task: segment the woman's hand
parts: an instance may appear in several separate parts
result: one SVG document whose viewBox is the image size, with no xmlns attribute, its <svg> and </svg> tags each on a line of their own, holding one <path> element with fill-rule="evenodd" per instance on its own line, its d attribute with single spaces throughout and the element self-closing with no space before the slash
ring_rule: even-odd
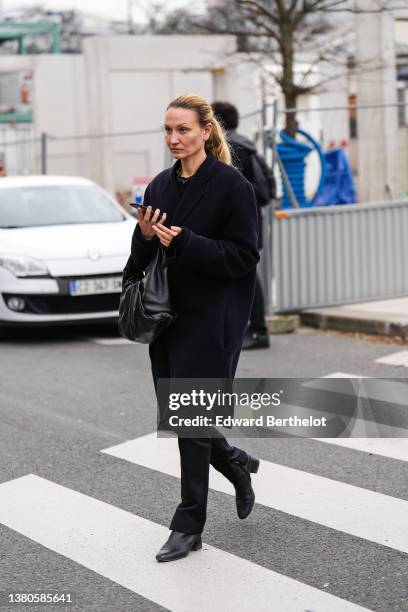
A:
<svg viewBox="0 0 408 612">
<path fill-rule="evenodd" d="M 172 241 L 177 235 L 181 233 L 182 229 L 181 227 L 173 226 L 172 225 L 170 229 L 166 227 L 161 222 L 154 225 L 153 230 L 158 237 L 162 245 L 166 247 L 169 247 Z"/>
<path fill-rule="evenodd" d="M 154 231 L 154 226 L 158 221 L 160 213 L 160 209 L 156 209 L 152 216 L 152 207 L 149 205 L 145 211 L 140 207 L 137 210 L 138 218 L 138 222 L 141 231 L 144 238 L 148 240 L 152 239 L 156 234 Z M 159 222 L 163 223 L 166 218 L 166 213 L 163 214 Z"/>
</svg>

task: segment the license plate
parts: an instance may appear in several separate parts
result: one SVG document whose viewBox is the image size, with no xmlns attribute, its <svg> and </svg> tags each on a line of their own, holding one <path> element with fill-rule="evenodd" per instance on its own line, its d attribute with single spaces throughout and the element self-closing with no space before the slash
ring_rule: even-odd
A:
<svg viewBox="0 0 408 612">
<path fill-rule="evenodd" d="M 121 275 L 116 277 L 111 277 L 88 279 L 84 279 L 70 280 L 69 289 L 71 296 L 87 295 L 96 294 L 117 293 L 121 292 L 122 284 L 122 279 Z"/>
</svg>

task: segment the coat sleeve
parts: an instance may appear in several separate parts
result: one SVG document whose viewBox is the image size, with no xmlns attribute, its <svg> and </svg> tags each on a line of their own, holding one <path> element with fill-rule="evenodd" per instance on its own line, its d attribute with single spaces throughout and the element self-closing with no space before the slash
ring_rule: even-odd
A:
<svg viewBox="0 0 408 612">
<path fill-rule="evenodd" d="M 184 227 L 176 242 L 175 247 L 176 258 L 183 262 L 183 265 L 188 265 L 218 278 L 237 278 L 243 276 L 255 268 L 259 258 L 259 253 L 257 248 L 258 230 L 258 221 L 256 201 L 252 186 L 246 181 L 239 184 L 232 192 L 226 203 L 225 218 L 222 239 L 212 239 L 199 235 Z"/>
<path fill-rule="evenodd" d="M 138 224 L 137 224 L 133 233 L 131 245 L 131 253 L 132 263 L 137 270 L 144 270 L 155 255 L 160 244 L 159 240 L 156 236 L 149 240 L 145 239 L 143 235 Z M 144 199 L 144 205 L 150 205 L 150 185 L 148 185 L 145 192 Z"/>
</svg>

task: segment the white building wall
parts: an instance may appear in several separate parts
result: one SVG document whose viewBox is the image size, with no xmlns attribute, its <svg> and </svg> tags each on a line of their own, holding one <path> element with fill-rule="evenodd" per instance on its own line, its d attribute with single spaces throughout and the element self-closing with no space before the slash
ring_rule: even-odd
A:
<svg viewBox="0 0 408 612">
<path fill-rule="evenodd" d="M 147 130 L 157 130 L 156 134 L 120 136 L 111 140 L 116 189 L 128 189 L 134 176 L 154 176 L 166 166 L 166 152 L 163 137 L 164 112 L 167 103 L 178 94 L 188 91 L 193 91 L 211 100 L 213 95 L 212 76 L 210 72 L 190 71 L 186 73 L 162 70 L 152 72 L 136 71 L 110 72 L 112 122 L 112 133 L 137 132 Z"/>
<path fill-rule="evenodd" d="M 78 175 L 87 175 L 89 171 L 88 154 L 89 150 L 87 141 L 77 137 L 88 133 L 88 123 L 84 63 L 84 58 L 80 55 L 38 55 L 32 57 L 32 61 L 34 73 L 34 97 L 33 101 L 35 134 L 39 139 L 43 131 L 49 135 L 48 146 L 48 173 L 53 174 Z M 54 141 L 53 136 L 70 138 L 68 140 Z M 40 160 L 38 159 L 38 171 L 40 171 Z M 39 157 L 39 146 L 36 153 Z"/>
<path fill-rule="evenodd" d="M 235 37 L 194 36 L 119 36 L 121 37 L 91 38 L 84 42 L 84 53 L 88 90 L 88 115 L 90 119 L 90 130 L 92 134 L 121 133 L 130 133 L 129 135 L 92 141 L 90 152 L 90 176 L 111 191 L 121 191 L 130 189 L 134 176 L 154 176 L 167 165 L 168 159 L 165 149 L 162 130 L 165 109 L 168 102 L 176 96 L 187 91 L 192 91 L 211 100 L 213 96 L 213 70 L 223 66 L 226 56 L 235 50 Z M 157 130 L 156 134 L 132 134 L 146 130 Z"/>
</svg>

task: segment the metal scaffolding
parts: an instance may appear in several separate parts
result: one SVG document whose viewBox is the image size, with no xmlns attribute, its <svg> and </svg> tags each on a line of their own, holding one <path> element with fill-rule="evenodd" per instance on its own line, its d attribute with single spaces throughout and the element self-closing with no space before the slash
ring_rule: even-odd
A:
<svg viewBox="0 0 408 612">
<path fill-rule="evenodd" d="M 60 34 L 60 26 L 58 23 L 47 21 L 40 21 L 28 23 L 23 23 L 5 20 L 7 21 L 0 21 L 0 42 L 13 41 L 18 41 L 18 54 L 25 54 L 25 40 L 27 36 L 31 36 L 40 35 L 46 33 L 51 33 L 52 39 L 52 53 L 61 53 Z"/>
</svg>

